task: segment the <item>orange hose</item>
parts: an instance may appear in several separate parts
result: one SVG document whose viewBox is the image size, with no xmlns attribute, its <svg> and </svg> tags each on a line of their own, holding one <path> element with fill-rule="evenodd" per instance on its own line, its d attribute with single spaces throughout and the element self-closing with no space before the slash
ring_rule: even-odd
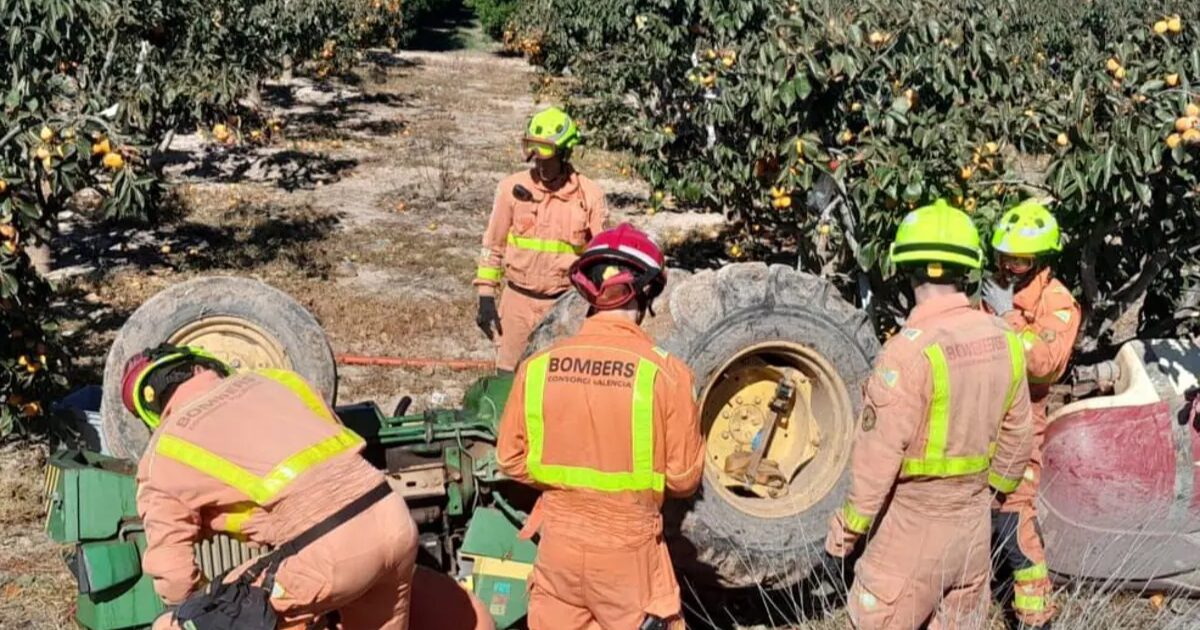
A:
<svg viewBox="0 0 1200 630">
<path fill-rule="evenodd" d="M 447 367 L 455 370 L 488 369 L 494 368 L 494 361 L 476 360 L 464 360 L 429 358 L 374 357 L 346 354 L 336 355 L 336 362 L 341 365 L 373 366 L 386 367 L 408 367 L 412 368 L 429 367 Z"/>
</svg>

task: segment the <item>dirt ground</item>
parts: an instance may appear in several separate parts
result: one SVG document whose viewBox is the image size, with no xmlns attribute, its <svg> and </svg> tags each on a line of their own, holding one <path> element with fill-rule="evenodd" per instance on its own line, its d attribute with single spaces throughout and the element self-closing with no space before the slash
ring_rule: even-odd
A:
<svg viewBox="0 0 1200 630">
<path fill-rule="evenodd" d="M 63 295 L 57 306 L 77 363 L 71 381 L 78 386 L 99 383 L 105 352 L 119 326 L 142 302 L 164 287 L 205 274 L 234 274 L 258 278 L 292 295 L 320 319 L 336 353 L 424 358 L 491 359 L 493 349 L 474 326 L 475 295 L 471 285 L 479 243 L 497 181 L 522 167 L 517 142 L 523 123 L 536 106 L 531 85 L 536 76 L 521 60 L 502 57 L 486 49 L 371 55 L 350 78 L 317 84 L 301 79 L 270 85 L 263 97 L 284 124 L 282 136 L 261 147 L 218 147 L 199 133 L 176 139 L 170 170 L 174 182 L 168 220 L 153 229 L 103 227 L 89 220 L 86 211 L 63 217 L 53 276 Z M 0 456 L 0 628 L 69 628 L 74 582 L 62 563 L 60 551 L 42 533 L 42 473 L 47 447 L 28 443 L 6 445 Z M 617 218 L 630 218 L 666 242 L 715 237 L 721 217 L 644 214 L 641 209 L 649 190 L 627 174 L 626 157 L 583 147 L 575 160 L 582 171 L 599 181 Z M 402 395 L 414 396 L 414 409 L 455 405 L 478 371 L 342 367 L 338 402 L 375 400 L 389 410 Z M 1120 627 L 1167 627 L 1177 622 L 1179 615 L 1156 616 L 1142 599 L 1100 606 L 1120 612 Z M 810 629 L 844 627 L 844 614 L 798 623 L 786 600 L 767 607 L 760 623 Z M 729 627 L 728 614 L 705 608 L 697 627 Z M 1083 612 L 1076 627 L 1098 624 L 1091 613 Z M 1079 598 L 1077 608 L 1089 608 L 1088 599 Z"/>
</svg>

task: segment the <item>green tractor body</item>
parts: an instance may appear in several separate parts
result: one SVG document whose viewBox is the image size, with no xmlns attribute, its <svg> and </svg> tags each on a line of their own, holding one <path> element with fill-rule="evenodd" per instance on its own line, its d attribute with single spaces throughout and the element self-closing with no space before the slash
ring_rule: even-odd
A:
<svg viewBox="0 0 1200 630">
<path fill-rule="evenodd" d="M 494 450 L 500 415 L 513 381 L 510 376 L 482 378 L 467 391 L 462 409 L 429 411 L 418 415 L 385 416 L 373 402 L 337 408 L 341 420 L 368 441 L 365 457 L 386 473 L 394 490 L 405 498 L 420 530 L 419 562 L 455 576 L 485 604 L 500 629 L 513 627 L 525 617 L 527 606 L 525 582 L 537 553 L 534 543 L 517 538 L 534 494 L 505 478 L 497 469 Z M 47 471 L 47 532 L 54 541 L 72 547 L 66 559 L 79 585 L 76 621 L 90 630 L 111 630 L 146 627 L 164 610 L 149 577 L 141 572 L 141 557 L 147 542 L 136 511 L 136 463 L 84 451 L 67 450 L 52 456 Z M 196 544 L 196 554 L 203 573 L 211 579 L 264 552 L 222 535 Z"/>
</svg>

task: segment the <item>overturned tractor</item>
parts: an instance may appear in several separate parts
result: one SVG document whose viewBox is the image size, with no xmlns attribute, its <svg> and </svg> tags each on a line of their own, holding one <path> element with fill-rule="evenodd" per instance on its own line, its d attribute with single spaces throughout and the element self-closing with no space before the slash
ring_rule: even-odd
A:
<svg viewBox="0 0 1200 630">
<path fill-rule="evenodd" d="M 828 282 L 784 266 L 740 264 L 693 274 L 675 270 L 661 302 L 661 312 L 646 324 L 661 347 L 686 361 L 695 373 L 708 456 L 701 492 L 666 506 L 668 538 L 677 569 L 694 584 L 712 588 L 785 588 L 801 582 L 818 565 L 828 516 L 843 503 L 848 483 L 849 452 L 861 404 L 860 385 L 869 373 L 879 346 L 867 315 L 843 300 Z M 84 452 L 67 452 L 55 457 L 49 472 L 50 532 L 56 540 L 76 545 L 71 564 L 80 583 L 78 618 L 86 628 L 125 628 L 146 625 L 161 609 L 148 578 L 140 574 L 139 551 L 145 546 L 133 503 L 132 462 L 143 452 L 150 434 L 140 421 L 125 412 L 116 385 L 128 356 L 146 347 L 165 342 L 200 345 L 238 369 L 291 368 L 304 376 L 334 402 L 337 382 L 333 354 L 316 320 L 286 295 L 254 280 L 224 277 L 196 279 L 159 293 L 134 313 L 117 337 L 107 359 L 102 419 L 104 446 L 112 458 Z M 472 385 L 459 408 L 409 414 L 406 399 L 389 415 L 372 402 L 335 406 L 342 421 L 368 441 L 367 457 L 407 501 L 421 533 L 420 563 L 455 577 L 479 597 L 500 628 L 518 627 L 526 613 L 525 583 L 536 554 L 535 544 L 516 538 L 536 495 L 497 471 L 494 447 L 511 377 L 484 377 Z M 1165 385 L 1151 378 L 1117 385 L 1118 393 L 1138 389 L 1137 405 L 1111 404 L 1103 412 L 1064 409 L 1047 440 L 1047 491 L 1053 515 L 1074 510 L 1100 510 L 1096 527 L 1101 529 L 1106 502 L 1081 505 L 1075 498 L 1082 491 L 1063 482 L 1092 487 L 1108 477 L 1078 479 L 1081 446 L 1062 446 L 1083 435 L 1089 445 L 1103 441 L 1106 429 L 1097 428 L 1110 415 L 1128 413 L 1162 424 L 1161 469 L 1146 472 L 1148 488 L 1181 478 L 1180 430 L 1166 426 L 1184 406 L 1187 378 Z M 1192 584 L 1200 566 L 1191 538 L 1174 536 L 1186 567 L 1151 563 L 1124 578 L 1107 564 L 1079 567 L 1072 558 L 1051 554 L 1051 568 L 1061 575 L 1099 574 L 1136 583 Z M 575 297 L 564 297 L 533 334 L 529 353 L 573 332 L 584 318 L 585 304 Z M 211 578 L 259 552 L 221 536 L 196 544 L 202 570 Z M 1174 374 L 1187 376 L 1195 383 L 1197 347 L 1179 344 Z M 1125 353 L 1120 368 L 1127 382 L 1152 369 L 1143 362 L 1147 354 Z M 1154 494 L 1163 501 L 1200 496 L 1195 483 Z M 1196 512 L 1188 507 L 1162 506 L 1195 526 Z M 1071 476 L 1056 476 L 1055 463 L 1074 457 Z M 1060 520 L 1046 520 L 1047 538 L 1053 548 Z"/>
</svg>

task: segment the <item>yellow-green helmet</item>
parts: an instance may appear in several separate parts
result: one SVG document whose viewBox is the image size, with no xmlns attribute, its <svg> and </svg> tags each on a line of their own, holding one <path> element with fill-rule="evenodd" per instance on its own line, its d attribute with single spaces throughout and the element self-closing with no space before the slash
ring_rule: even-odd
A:
<svg viewBox="0 0 1200 630">
<path fill-rule="evenodd" d="M 550 158 L 557 154 L 564 154 L 579 144 L 580 138 L 577 126 L 573 119 L 560 108 L 550 107 L 534 115 L 529 122 L 522 144 L 527 159 L 534 157 Z"/>
<path fill-rule="evenodd" d="M 215 356 L 201 348 L 194 346 L 178 346 L 163 344 L 155 348 L 149 348 L 133 356 L 125 365 L 122 383 L 122 400 L 127 410 L 140 418 L 149 428 L 154 429 L 159 426 L 165 405 L 164 396 L 167 391 L 190 377 L 190 370 L 177 371 L 172 367 L 198 365 L 217 372 L 223 376 L 233 375 L 233 370 Z"/>
<path fill-rule="evenodd" d="M 960 210 L 953 207 L 942 198 L 930 205 L 915 209 L 906 215 L 900 224 L 890 251 L 893 264 L 929 263 L 930 277 L 939 277 L 942 262 L 973 269 L 981 269 L 983 257 L 981 242 L 978 232 L 970 217 Z"/>
<path fill-rule="evenodd" d="M 992 246 L 996 251 L 1006 254 L 1020 256 L 1034 256 L 1061 251 L 1061 234 L 1056 219 L 1046 207 L 1034 200 L 1026 200 L 1004 213 L 996 225 L 992 239 Z"/>
</svg>

